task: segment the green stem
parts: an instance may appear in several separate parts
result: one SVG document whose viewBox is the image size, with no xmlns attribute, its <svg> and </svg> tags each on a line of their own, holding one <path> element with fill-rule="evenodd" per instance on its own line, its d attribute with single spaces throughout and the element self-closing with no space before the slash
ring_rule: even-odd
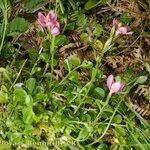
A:
<svg viewBox="0 0 150 150">
<path fill-rule="evenodd" d="M 41 51 L 42 53 L 42 47 L 39 52 L 39 56 L 35 63 L 34 64 L 31 70 L 30 76 L 31 75 L 32 76 L 34 74 L 35 68 L 36 67 L 38 63 L 41 58 L 40 57 Z"/>
<path fill-rule="evenodd" d="M 82 98 L 80 103 L 74 112 L 75 115 L 76 113 L 79 109 L 83 103 L 89 92 L 91 88 L 91 86 L 93 82 L 91 81 L 87 84 L 89 84 L 88 88 L 85 94 L 84 93 L 84 97 Z M 71 102 L 74 101 L 76 97 L 74 98 L 73 99 L 72 101 L 71 99 Z M 79 95 L 78 93 L 77 98 L 79 96 L 81 92 L 79 92 Z M 86 89 L 85 85 L 83 89 L 82 87 L 82 92 L 84 89 L 85 87 Z"/>
<path fill-rule="evenodd" d="M 54 71 L 54 58 L 55 50 L 54 52 L 55 44 L 55 35 L 52 35 L 52 39 L 51 43 L 50 48 L 49 60 L 48 63 L 47 63 L 43 73 L 43 77 L 45 75 L 47 70 L 49 66 L 50 61 L 51 63 L 51 78 L 52 80 L 52 75 Z M 50 31 L 49 34 L 50 36 Z"/>
<path fill-rule="evenodd" d="M 7 0 L 3 2 L 5 2 L 4 7 L 5 7 L 3 11 L 4 15 L 3 14 L 4 18 L 4 22 L 3 33 L 1 42 L 0 47 L 0 54 L 3 46 L 3 45 L 5 37 L 7 24 L 7 1 Z"/>
<path fill-rule="evenodd" d="M 80 91 L 78 95 L 73 98 L 73 100 L 71 100 L 71 102 L 75 100 L 75 98 L 77 98 L 84 89 L 85 88 L 88 86 L 88 88 L 85 94 L 84 95 L 84 96 L 81 101 L 74 113 L 75 114 L 79 109 L 83 103 L 89 92 L 94 81 L 95 81 L 95 76 L 96 78 L 97 71 L 100 65 L 101 61 L 101 57 L 98 57 L 97 61 L 96 62 L 96 68 L 95 66 L 96 73 L 93 74 L 91 78 L 90 82 L 87 83 Z"/>
<path fill-rule="evenodd" d="M 16 78 L 9 89 L 10 90 L 13 88 L 19 77 L 20 76 L 24 66 L 25 66 L 25 65 L 27 61 L 27 58 L 23 63 L 18 73 Z"/>
<path fill-rule="evenodd" d="M 91 82 L 88 83 L 83 87 L 82 88 L 78 93 L 75 97 L 74 95 L 74 98 L 71 99 L 69 103 L 70 105 L 80 94 L 81 96 L 81 94 L 84 90 L 90 83 Z M 79 105 L 81 106 L 80 103 Z M 83 100 L 82 99 L 82 101 L 83 101 Z"/>
<path fill-rule="evenodd" d="M 78 95 L 74 97 L 73 100 L 75 100 L 75 98 L 79 95 L 82 90 L 83 92 L 84 87 L 85 88 L 88 84 L 89 86 L 86 93 L 82 99 L 81 103 L 80 103 L 74 113 L 76 113 L 83 103 L 90 90 L 92 85 L 95 80 L 95 79 L 97 72 L 97 71 L 101 64 L 101 61 L 105 53 L 104 48 L 104 46 L 101 54 L 102 55 L 98 57 L 96 61 L 96 65 L 95 68 L 96 72 L 92 75 L 90 82 L 85 85 L 80 91 Z M 109 97 L 107 97 L 106 102 L 109 101 L 110 98 L 112 96 L 111 95 L 109 92 L 108 96 L 110 96 L 110 97 Z M 72 103 L 72 100 L 71 101 Z"/>
<path fill-rule="evenodd" d="M 67 74 L 62 80 L 59 84 L 59 85 L 63 85 L 62 84 L 70 75 L 70 74 L 82 66 L 77 66 L 79 67 L 76 67 Z"/>
<path fill-rule="evenodd" d="M 55 42 L 55 35 L 52 36 L 52 37 L 51 50 L 50 48 L 51 58 L 51 75 L 53 75 L 54 69 L 54 58 L 55 50 L 54 52 Z"/>
<path fill-rule="evenodd" d="M 101 114 L 105 108 L 107 106 L 112 95 L 112 93 L 110 91 L 109 94 L 108 94 L 105 102 L 99 113 L 94 121 L 94 124 L 97 122 Z"/>
<path fill-rule="evenodd" d="M 61 82 L 52 89 L 52 91 L 54 91 L 56 87 L 57 87 L 63 84 L 63 83 L 70 75 L 70 74 L 76 70 L 81 67 L 81 65 L 76 67 L 68 73 L 61 81 Z"/>
<path fill-rule="evenodd" d="M 99 142 L 105 135 L 108 130 L 115 115 L 123 99 L 121 99 L 114 111 L 109 122 L 102 135 L 95 141 L 88 145 L 92 145 Z M 106 100 L 108 103 L 111 96 L 112 92 L 111 94 L 109 93 Z M 106 106 L 106 105 L 105 104 L 105 106 Z"/>
<path fill-rule="evenodd" d="M 55 5 L 55 14 L 57 12 L 57 8 L 58 6 L 59 0 L 56 0 Z"/>
</svg>

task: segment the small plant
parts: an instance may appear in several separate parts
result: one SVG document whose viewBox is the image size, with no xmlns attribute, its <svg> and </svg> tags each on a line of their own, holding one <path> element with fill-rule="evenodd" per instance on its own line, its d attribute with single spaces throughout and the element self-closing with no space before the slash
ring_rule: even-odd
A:
<svg viewBox="0 0 150 150">
<path fill-rule="evenodd" d="M 50 49 L 51 59 L 51 74 L 53 74 L 54 68 L 54 58 L 55 50 L 54 52 L 55 48 L 55 36 L 59 34 L 60 32 L 60 25 L 58 21 L 57 20 L 57 16 L 54 11 L 50 10 L 52 11 L 49 11 L 47 15 L 45 16 L 40 12 L 38 12 L 38 20 L 39 24 L 43 27 L 46 27 L 51 35 L 50 34 L 51 39 L 50 37 L 51 45 Z M 44 73 L 45 74 L 49 65 L 49 63 L 47 63 Z M 51 36 L 52 34 L 52 38 Z"/>
<path fill-rule="evenodd" d="M 60 32 L 60 26 L 58 21 L 57 20 L 57 15 L 53 12 L 55 11 L 50 10 L 52 11 L 49 11 L 47 15 L 45 16 L 40 12 L 38 12 L 38 21 L 42 27 L 47 27 L 47 28 L 50 32 L 52 35 L 58 35 Z"/>
<path fill-rule="evenodd" d="M 122 24 L 117 20 L 119 19 L 115 18 L 113 20 L 113 26 L 115 26 L 116 30 L 116 35 L 120 34 L 125 35 L 129 35 L 133 33 L 134 32 L 129 32 L 129 27 L 127 26 L 122 26 Z"/>
</svg>

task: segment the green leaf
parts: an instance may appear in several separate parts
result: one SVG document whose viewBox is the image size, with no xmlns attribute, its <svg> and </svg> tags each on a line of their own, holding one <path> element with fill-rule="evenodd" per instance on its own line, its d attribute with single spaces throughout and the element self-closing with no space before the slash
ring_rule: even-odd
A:
<svg viewBox="0 0 150 150">
<path fill-rule="evenodd" d="M 97 87 L 94 89 L 94 93 L 99 97 L 99 96 L 103 98 L 104 96 L 105 98 L 105 91 L 101 88 Z"/>
<path fill-rule="evenodd" d="M 13 100 L 16 102 L 18 102 L 23 105 L 25 102 L 27 95 L 26 91 L 20 88 L 19 89 L 15 89 L 14 92 Z"/>
<path fill-rule="evenodd" d="M 42 116 L 45 111 L 45 109 L 44 105 L 39 104 L 35 104 L 33 107 L 33 109 L 34 113 L 38 116 L 42 114 Z"/>
<path fill-rule="evenodd" d="M 83 122 L 90 122 L 91 120 L 91 116 L 88 114 L 82 114 L 81 118 Z"/>
<path fill-rule="evenodd" d="M 89 133 L 86 127 L 83 127 L 80 131 L 79 136 L 78 134 L 78 139 L 81 140 L 86 139 L 84 138 L 88 137 Z"/>
<path fill-rule="evenodd" d="M 24 6 L 24 10 L 28 12 L 33 12 L 43 6 L 43 4 L 44 0 L 33 0 L 35 1 L 31 0 L 26 0 L 26 2 Z"/>
<path fill-rule="evenodd" d="M 73 0 L 68 0 L 74 11 L 77 7 L 76 2 Z"/>
<path fill-rule="evenodd" d="M 103 44 L 100 40 L 96 39 L 95 38 L 93 45 L 94 49 L 101 51 L 103 47 Z"/>
<path fill-rule="evenodd" d="M 5 92 L 6 93 L 8 93 L 8 90 L 6 86 L 4 85 L 2 85 L 1 88 L 1 90 Z"/>
<path fill-rule="evenodd" d="M 64 68 L 70 72 L 72 68 L 72 66 L 71 62 L 67 59 L 65 59 L 64 62 Z"/>
<path fill-rule="evenodd" d="M 9 131 L 8 135 L 10 142 L 20 142 L 21 138 L 22 138 L 22 134 L 17 132 L 12 133 L 10 132 Z"/>
<path fill-rule="evenodd" d="M 94 34 L 97 38 L 98 37 L 102 34 L 103 29 L 102 25 L 98 24 L 96 24 L 94 28 L 95 28 L 93 32 L 93 36 Z"/>
<path fill-rule="evenodd" d="M 40 145 L 39 149 L 42 150 L 49 150 L 48 146 L 44 145 Z"/>
<path fill-rule="evenodd" d="M 93 67 L 93 63 L 89 61 L 85 60 L 84 60 L 82 64 L 82 67 L 89 69 Z"/>
<path fill-rule="evenodd" d="M 111 36 L 106 42 L 103 48 L 103 53 L 107 52 L 112 46 L 111 47 L 112 40 Z"/>
<path fill-rule="evenodd" d="M 97 74 L 97 69 L 93 68 L 92 69 L 92 77 L 95 77 Z"/>
<path fill-rule="evenodd" d="M 33 117 L 34 113 L 32 109 L 32 107 L 28 106 L 30 107 L 26 107 L 23 111 L 23 119 L 24 123 L 28 124 L 32 124 L 33 120 L 34 122 Z"/>
<path fill-rule="evenodd" d="M 9 32 L 7 33 L 17 32 L 22 33 L 26 31 L 29 27 L 30 23 L 26 20 L 23 18 L 17 17 L 13 19 L 8 26 L 8 28 Z"/>
<path fill-rule="evenodd" d="M 88 10 L 89 10 L 95 7 L 99 1 L 97 0 L 89 0 L 85 5 L 85 9 Z"/>
<path fill-rule="evenodd" d="M 116 125 L 115 130 L 115 135 L 118 137 L 127 135 L 126 134 L 126 130 L 122 127 L 117 126 L 119 127 L 117 127 Z"/>
<path fill-rule="evenodd" d="M 25 127 L 25 129 L 23 133 L 27 135 L 30 134 L 32 134 L 34 129 L 32 125 L 28 124 L 26 124 Z"/>
<path fill-rule="evenodd" d="M 25 104 L 28 106 L 32 106 L 33 102 L 33 100 L 31 96 L 29 95 L 27 95 L 25 100 Z"/>
<path fill-rule="evenodd" d="M 1 0 L 0 3 L 0 9 L 2 9 L 3 14 L 5 10 L 5 5 L 3 0 Z"/>
<path fill-rule="evenodd" d="M 48 53 L 44 52 L 40 54 L 40 57 L 44 62 L 49 63 L 49 57 Z"/>
<path fill-rule="evenodd" d="M 83 26 L 87 24 L 87 18 L 85 14 L 79 14 L 77 22 L 77 25 L 80 26 L 78 27 Z"/>
<path fill-rule="evenodd" d="M 0 91 L 0 103 L 7 103 L 8 101 L 8 94 L 6 92 L 2 91 Z"/>
<path fill-rule="evenodd" d="M 86 33 L 81 33 L 80 38 L 83 42 L 84 41 L 87 40 L 87 39 L 89 35 Z"/>
<path fill-rule="evenodd" d="M 127 15 L 127 13 L 123 13 L 120 17 L 120 21 L 124 23 L 124 24 L 128 24 L 131 23 L 132 19 L 132 18 Z"/>
<path fill-rule="evenodd" d="M 35 63 L 37 61 L 39 54 L 38 55 L 38 50 L 35 49 L 35 48 L 31 48 L 27 50 L 30 58 L 32 61 L 32 63 Z"/>
<path fill-rule="evenodd" d="M 44 40 L 42 44 L 42 46 L 44 49 L 48 49 L 49 50 L 51 44 L 49 40 L 49 39 L 45 40 Z"/>
<path fill-rule="evenodd" d="M 78 81 L 79 75 L 80 74 L 76 71 L 72 72 L 68 78 L 70 79 L 68 80 L 74 81 Z"/>
<path fill-rule="evenodd" d="M 140 84 L 144 83 L 147 79 L 149 77 L 145 76 L 141 76 L 136 80 L 135 84 Z"/>
<path fill-rule="evenodd" d="M 150 63 L 146 62 L 144 65 L 149 73 L 150 73 Z"/>
<path fill-rule="evenodd" d="M 72 65 L 77 66 L 78 66 L 82 63 L 81 62 L 80 58 L 76 57 L 72 57 L 68 59 L 70 60 L 68 61 L 70 61 Z"/>
<path fill-rule="evenodd" d="M 9 70 L 1 67 L 0 69 L 0 73 L 3 73 L 3 76 L 4 80 L 7 80 L 11 82 L 11 73 L 8 71 Z"/>
<path fill-rule="evenodd" d="M 26 82 L 26 84 L 25 85 L 29 92 L 30 93 L 32 93 L 35 87 L 36 79 L 34 78 L 29 78 Z"/>
<path fill-rule="evenodd" d="M 68 30 L 75 30 L 75 22 L 72 22 L 67 24 L 65 29 Z"/>
<path fill-rule="evenodd" d="M 0 103 L 7 103 L 8 101 L 8 88 L 7 90 L 6 86 L 2 85 L 1 87 L 0 94 Z"/>
<path fill-rule="evenodd" d="M 115 33 L 115 27 L 114 25 L 111 29 L 110 34 L 110 38 L 114 38 L 113 37 Z"/>
<path fill-rule="evenodd" d="M 99 145 L 97 149 L 98 150 L 108 150 L 108 148 L 106 144 L 103 143 Z"/>
<path fill-rule="evenodd" d="M 46 95 L 48 94 L 41 93 L 37 93 L 35 97 L 34 102 L 38 102 L 46 100 L 48 96 Z"/>
<path fill-rule="evenodd" d="M 67 37 L 64 35 L 58 35 L 57 37 L 56 35 L 55 42 L 55 46 L 62 46 L 62 45 L 67 43 L 68 41 Z"/>
<path fill-rule="evenodd" d="M 79 150 L 77 147 L 71 144 L 68 144 L 69 149 L 72 150 Z"/>
<path fill-rule="evenodd" d="M 120 124 L 122 121 L 122 116 L 118 114 L 117 114 L 113 119 L 115 123 L 116 123 Z"/>
</svg>

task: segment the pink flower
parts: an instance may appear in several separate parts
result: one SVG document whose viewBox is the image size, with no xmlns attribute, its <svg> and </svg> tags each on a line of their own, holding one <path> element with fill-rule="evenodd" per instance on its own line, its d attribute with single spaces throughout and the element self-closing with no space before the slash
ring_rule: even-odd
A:
<svg viewBox="0 0 150 150">
<path fill-rule="evenodd" d="M 117 18 L 114 18 L 113 21 L 113 26 L 115 26 L 116 30 L 116 35 L 120 34 L 124 35 L 128 35 L 133 33 L 134 32 L 129 32 L 129 30 L 130 30 L 128 26 L 122 26 L 120 22 L 119 22 Z"/>
<path fill-rule="evenodd" d="M 115 28 L 118 28 L 119 22 L 117 18 L 114 18 L 113 21 L 113 26 L 115 26 Z"/>
<path fill-rule="evenodd" d="M 38 12 L 38 20 L 39 24 L 43 27 L 46 27 L 46 17 L 40 12 Z"/>
<path fill-rule="evenodd" d="M 123 27 L 118 27 L 118 29 L 116 31 L 116 35 L 121 34 L 126 35 L 130 35 L 134 32 L 129 32 L 128 26 L 121 26 Z"/>
<path fill-rule="evenodd" d="M 109 77 L 107 79 L 107 86 L 109 89 L 111 93 L 116 93 L 122 90 L 125 84 L 125 83 L 121 81 L 115 82 L 114 81 L 114 76 L 113 75 L 109 75 Z"/>
<path fill-rule="evenodd" d="M 50 28 L 51 34 L 56 35 L 58 35 L 60 32 L 60 25 L 58 21 L 57 20 L 57 16 L 54 11 L 50 10 L 52 11 L 49 11 L 47 15 L 45 16 L 40 12 L 38 12 L 38 20 L 39 24 L 43 27 L 47 27 L 49 30 Z"/>
</svg>

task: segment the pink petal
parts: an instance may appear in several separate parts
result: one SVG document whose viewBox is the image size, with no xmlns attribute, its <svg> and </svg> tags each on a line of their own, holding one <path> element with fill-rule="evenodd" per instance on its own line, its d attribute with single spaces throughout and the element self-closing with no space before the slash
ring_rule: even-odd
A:
<svg viewBox="0 0 150 150">
<path fill-rule="evenodd" d="M 121 82 L 116 82 L 112 84 L 110 91 L 112 93 L 116 93 L 120 91 L 122 85 Z"/>
<path fill-rule="evenodd" d="M 57 17 L 57 16 L 54 11 L 50 10 L 47 15 L 47 19 L 48 17 L 50 21 L 52 20 L 56 21 Z"/>
<path fill-rule="evenodd" d="M 114 76 L 113 75 L 109 75 L 107 79 L 107 86 L 109 89 L 110 90 L 112 85 L 114 81 Z"/>
<path fill-rule="evenodd" d="M 125 82 L 121 81 L 121 84 L 120 91 L 122 91 L 125 85 Z"/>
<path fill-rule="evenodd" d="M 132 32 L 127 32 L 126 35 L 130 35 L 134 33 Z"/>
<path fill-rule="evenodd" d="M 43 27 L 46 27 L 46 17 L 40 12 L 38 12 L 38 20 L 39 24 Z"/>
<path fill-rule="evenodd" d="M 55 27 L 51 29 L 51 34 L 56 35 L 58 35 L 60 33 L 60 29 L 57 27 Z"/>
<path fill-rule="evenodd" d="M 114 18 L 113 21 L 113 27 L 114 25 L 117 29 L 118 27 L 119 22 L 117 18 Z"/>
<path fill-rule="evenodd" d="M 58 21 L 57 20 L 55 27 L 56 25 L 59 29 L 60 27 L 60 25 Z"/>
<path fill-rule="evenodd" d="M 51 28 L 57 27 L 60 28 L 60 25 L 58 21 L 50 21 L 49 24 Z"/>
<path fill-rule="evenodd" d="M 116 34 L 127 34 L 128 30 L 126 26 L 122 26 L 124 27 L 120 27 L 116 30 Z"/>
<path fill-rule="evenodd" d="M 130 35 L 134 32 L 128 32 L 131 30 L 129 26 L 125 25 L 127 26 L 123 26 L 127 28 L 127 33 L 125 34 Z"/>
</svg>

